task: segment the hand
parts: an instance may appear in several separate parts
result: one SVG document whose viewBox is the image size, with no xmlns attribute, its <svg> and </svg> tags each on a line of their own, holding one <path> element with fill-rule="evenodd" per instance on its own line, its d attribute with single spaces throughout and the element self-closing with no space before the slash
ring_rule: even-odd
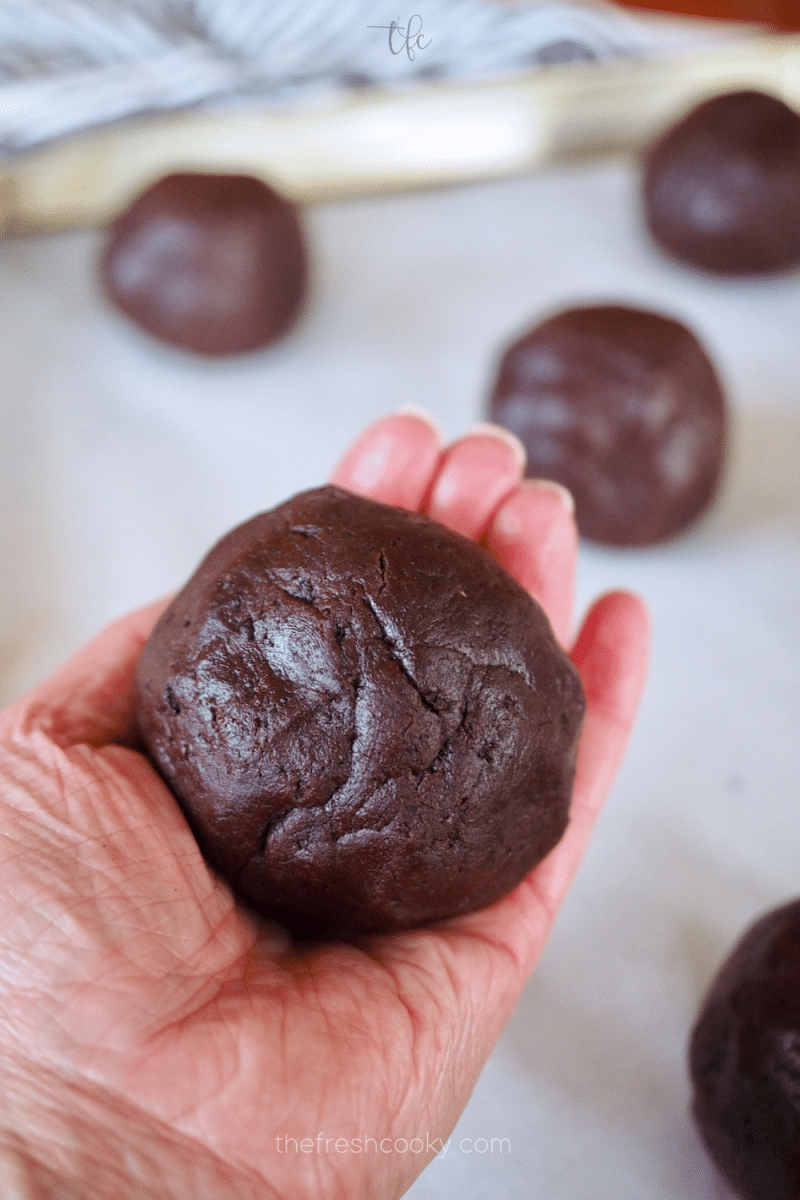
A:
<svg viewBox="0 0 800 1200">
<path fill-rule="evenodd" d="M 283 929 L 249 914 L 205 864 L 173 797 L 135 746 L 131 687 L 137 657 L 163 601 L 112 625 L 45 684 L 6 710 L 0 725 L 0 1080 L 6 1114 L 0 1139 L 0 1191 L 4 1197 L 72 1195 L 101 1200 L 287 1197 L 320 1200 L 399 1196 L 447 1138 L 543 946 L 621 757 L 643 680 L 648 634 L 643 605 L 632 595 L 615 592 L 594 604 L 572 650 L 588 696 L 570 824 L 562 841 L 513 893 L 489 909 L 424 930 L 326 945 L 293 944 Z M 486 546 L 543 603 L 562 642 L 570 628 L 576 546 L 574 522 L 557 488 L 521 482 L 522 458 L 513 439 L 481 426 L 443 451 L 429 421 L 409 412 L 381 420 L 365 432 L 335 471 L 333 481 L 385 501 L 424 510 Z"/>
</svg>

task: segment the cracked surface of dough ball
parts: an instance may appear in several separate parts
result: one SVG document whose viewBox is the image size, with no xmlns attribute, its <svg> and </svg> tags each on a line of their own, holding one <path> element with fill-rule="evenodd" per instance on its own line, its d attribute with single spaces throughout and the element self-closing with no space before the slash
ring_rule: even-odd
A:
<svg viewBox="0 0 800 1200">
<path fill-rule="evenodd" d="M 370 933 L 401 929 L 480 908 L 508 893 L 557 842 L 566 828 L 584 698 L 578 673 L 555 639 L 543 610 L 481 547 L 425 517 L 326 487 L 303 493 L 234 529 L 214 547 L 159 621 L 141 656 L 137 673 L 139 725 L 150 756 L 182 806 L 206 858 L 253 907 L 290 924 L 297 918 Z"/>
<path fill-rule="evenodd" d="M 762 916 L 745 934 L 717 974 L 706 997 L 691 1036 L 689 1058 L 694 1097 L 693 1114 L 710 1155 L 735 1192 L 745 1200 L 798 1200 L 800 1196 L 800 899 Z"/>
<path fill-rule="evenodd" d="M 307 257 L 301 224 L 296 207 L 259 180 L 243 175 L 180 173 L 164 177 L 150 186 L 113 222 L 100 269 L 101 281 L 111 301 L 140 327 L 159 340 L 204 356 L 236 355 L 259 349 L 278 339 L 297 318 L 305 300 L 307 284 Z"/>
<path fill-rule="evenodd" d="M 540 324 L 511 345 L 503 356 L 489 404 L 490 419 L 517 434 L 527 450 L 527 474 L 560 482 L 574 494 L 578 529 L 585 538 L 610 545 L 643 546 L 663 541 L 687 529 L 714 500 L 724 461 L 726 420 L 725 401 L 714 367 L 694 334 L 681 323 L 653 312 L 615 305 L 566 309 Z"/>
<path fill-rule="evenodd" d="M 655 141 L 645 154 L 643 195 L 647 222 L 655 240 L 673 256 L 701 269 L 724 274 L 752 274 L 787 270 L 800 264 L 800 116 L 779 99 L 756 91 L 742 91 L 718 96 L 698 106 Z"/>
</svg>

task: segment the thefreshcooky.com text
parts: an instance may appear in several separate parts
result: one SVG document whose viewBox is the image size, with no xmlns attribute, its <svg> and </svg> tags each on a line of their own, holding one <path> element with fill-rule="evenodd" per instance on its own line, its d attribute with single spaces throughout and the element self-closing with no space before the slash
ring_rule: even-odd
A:
<svg viewBox="0 0 800 1200">
<path fill-rule="evenodd" d="M 506 1137 L 476 1138 L 464 1137 L 453 1142 L 453 1138 L 430 1138 L 429 1134 L 408 1139 L 387 1137 L 379 1138 L 368 1136 L 348 1138 L 329 1136 L 322 1132 L 313 1137 L 295 1138 L 289 1135 L 276 1135 L 276 1145 L 278 1153 L 294 1153 L 311 1154 L 334 1153 L 338 1154 L 353 1153 L 407 1153 L 433 1155 L 444 1158 L 451 1147 L 455 1151 L 463 1153 L 511 1153 L 510 1139 Z"/>
</svg>

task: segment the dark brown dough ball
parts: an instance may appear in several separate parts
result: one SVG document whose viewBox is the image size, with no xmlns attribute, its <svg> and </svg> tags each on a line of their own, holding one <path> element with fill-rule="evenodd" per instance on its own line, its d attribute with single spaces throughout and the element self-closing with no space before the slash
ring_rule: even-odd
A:
<svg viewBox="0 0 800 1200">
<path fill-rule="evenodd" d="M 737 1193 L 746 1200 L 800 1200 L 800 899 L 761 917 L 745 934 L 721 969 L 707 994 L 691 1037 L 689 1056 L 694 1095 L 693 1114 L 711 1157 Z"/>
<path fill-rule="evenodd" d="M 729 274 L 747 274 L 785 270 L 800 263 L 800 117 L 777 98 L 753 91 L 743 91 L 720 96 L 703 103 L 656 141 L 645 156 L 644 195 L 647 221 L 654 239 L 676 257 L 705 270 Z"/>
<path fill-rule="evenodd" d="M 111 226 L 111 234 L 101 265 L 101 279 L 109 298 L 133 321 L 159 340 L 204 355 L 230 355 L 256 350 L 278 339 L 298 316 L 306 295 L 307 261 L 301 224 L 295 207 L 257 179 L 240 175 L 185 173 L 164 177 L 143 191 Z"/>
<path fill-rule="evenodd" d="M 490 419 L 516 433 L 528 450 L 528 475 L 559 481 L 574 493 L 578 529 L 585 538 L 612 545 L 638 546 L 656 543 L 683 531 L 705 510 L 715 494 L 724 457 L 725 407 L 721 388 L 711 363 L 694 335 L 679 322 L 648 312 L 614 305 L 567 310 L 549 319 L 515 342 L 504 355 L 490 402 Z"/>
<path fill-rule="evenodd" d="M 585 703 L 578 674 L 555 641 L 543 610 L 482 548 L 425 517 L 326 487 L 299 495 L 233 530 L 212 550 L 155 628 L 138 664 L 138 721 L 150 756 L 182 805 L 205 856 L 253 907 L 292 923 L 299 917 L 366 932 L 397 930 L 484 907 L 511 890 L 560 838 L 567 824 L 578 734 Z"/>
</svg>

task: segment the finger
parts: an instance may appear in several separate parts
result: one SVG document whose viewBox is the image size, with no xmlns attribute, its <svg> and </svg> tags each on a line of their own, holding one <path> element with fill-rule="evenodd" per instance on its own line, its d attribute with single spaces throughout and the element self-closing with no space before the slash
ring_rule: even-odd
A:
<svg viewBox="0 0 800 1200">
<path fill-rule="evenodd" d="M 136 663 L 155 622 L 168 603 L 168 598 L 163 598 L 112 623 L 80 650 L 50 678 L 7 710 L 9 719 L 21 719 L 23 726 L 41 730 L 62 748 L 84 742 L 94 745 L 131 741 L 134 736 L 134 678 Z"/>
<path fill-rule="evenodd" d="M 486 536 L 487 547 L 499 563 L 542 605 L 561 644 L 566 643 L 571 625 L 574 600 L 577 530 L 574 519 L 574 503 L 570 493 L 560 485 L 546 481 L 523 481 L 504 499 L 492 518 Z"/>
<path fill-rule="evenodd" d="M 522 444 L 514 435 L 496 425 L 476 425 L 471 431 L 448 447 L 442 457 L 425 506 L 428 515 L 467 537 L 477 539 L 486 528 L 498 505 L 522 479 L 527 454 Z"/>
<path fill-rule="evenodd" d="M 433 420 L 425 413 L 409 410 L 382 418 L 368 427 L 345 453 L 331 475 L 331 483 L 376 500 L 415 511 L 419 509 L 430 488 L 441 455 L 441 436 Z"/>
<path fill-rule="evenodd" d="M 593 826 L 618 770 L 627 744 L 646 678 L 650 639 L 649 617 L 642 599 L 630 593 L 617 590 L 602 597 L 589 610 L 570 656 L 582 676 L 587 708 L 579 744 L 569 826 L 560 843 L 534 872 L 532 878 L 537 895 L 547 911 L 554 916 L 585 852 Z"/>
</svg>

